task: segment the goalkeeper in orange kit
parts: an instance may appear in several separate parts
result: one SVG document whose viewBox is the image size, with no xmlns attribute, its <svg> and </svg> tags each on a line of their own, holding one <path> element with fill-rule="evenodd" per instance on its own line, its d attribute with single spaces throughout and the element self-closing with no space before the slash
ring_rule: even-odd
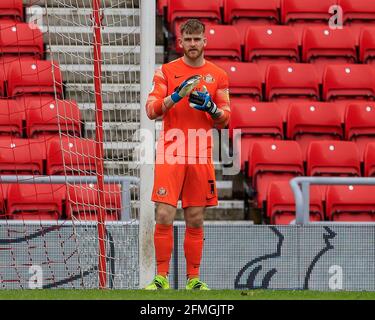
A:
<svg viewBox="0 0 375 320">
<path fill-rule="evenodd" d="M 199 271 L 203 248 L 204 234 L 203 230 L 204 212 L 206 207 L 217 205 L 217 194 L 214 167 L 212 161 L 212 128 L 223 128 L 229 123 L 230 113 L 228 82 L 228 78 L 225 72 L 214 64 L 204 59 L 204 47 L 206 46 L 205 27 L 199 20 L 191 19 L 181 26 L 181 37 L 178 45 L 183 49 L 184 55 L 180 58 L 163 65 L 155 72 L 152 92 L 149 95 L 146 106 L 147 114 L 150 119 L 163 118 L 163 127 L 158 143 L 155 168 L 154 184 L 152 196 L 152 201 L 156 202 L 156 223 L 154 235 L 154 240 L 157 269 L 157 274 L 151 284 L 144 289 L 152 290 L 169 288 L 168 276 L 170 259 L 173 247 L 173 223 L 176 213 L 177 202 L 181 198 L 186 226 L 184 248 L 187 267 L 187 278 L 186 289 L 208 290 L 207 285 L 199 279 Z M 195 143 L 197 137 L 194 133 L 203 131 L 207 133 L 203 145 Z"/>
</svg>

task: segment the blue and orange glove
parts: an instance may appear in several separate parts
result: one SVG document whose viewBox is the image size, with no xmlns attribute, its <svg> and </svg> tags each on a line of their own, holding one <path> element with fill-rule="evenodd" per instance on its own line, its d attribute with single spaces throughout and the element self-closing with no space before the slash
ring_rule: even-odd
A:
<svg viewBox="0 0 375 320">
<path fill-rule="evenodd" d="M 203 86 L 201 91 L 195 91 L 191 93 L 189 97 L 190 107 L 191 107 L 198 110 L 207 112 L 212 116 L 216 116 L 219 111 L 219 110 L 216 105 L 212 100 L 212 99 L 205 86 Z"/>
<path fill-rule="evenodd" d="M 181 83 L 175 90 L 172 94 L 171 97 L 172 101 L 175 103 L 179 102 L 181 99 L 190 94 L 191 91 L 199 84 L 201 77 L 200 75 L 195 75 L 190 77 Z"/>
</svg>

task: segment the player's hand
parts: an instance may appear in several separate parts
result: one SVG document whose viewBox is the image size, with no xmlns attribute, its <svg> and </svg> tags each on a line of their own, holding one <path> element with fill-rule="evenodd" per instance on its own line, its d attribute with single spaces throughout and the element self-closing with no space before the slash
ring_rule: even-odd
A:
<svg viewBox="0 0 375 320">
<path fill-rule="evenodd" d="M 182 98 L 190 94 L 191 91 L 199 84 L 201 77 L 200 75 L 195 75 L 190 77 L 181 83 L 179 87 L 175 89 L 175 90 L 171 96 L 172 101 L 175 103 L 179 102 Z"/>
<path fill-rule="evenodd" d="M 206 86 L 202 86 L 202 91 L 195 91 L 190 94 L 189 99 L 190 104 L 189 102 L 190 107 L 191 107 L 198 110 L 208 112 L 210 115 L 215 116 L 218 111 L 218 109 L 216 105 L 212 100 L 210 95 L 207 90 Z"/>
</svg>

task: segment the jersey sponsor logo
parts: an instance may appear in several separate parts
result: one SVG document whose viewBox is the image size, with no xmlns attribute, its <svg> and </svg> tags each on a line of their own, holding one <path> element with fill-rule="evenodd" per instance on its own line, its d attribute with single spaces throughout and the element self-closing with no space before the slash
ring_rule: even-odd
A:
<svg viewBox="0 0 375 320">
<path fill-rule="evenodd" d="M 208 74 L 203 77 L 203 78 L 206 83 L 214 83 L 215 81 L 214 77 L 210 74 Z"/>
<path fill-rule="evenodd" d="M 183 77 L 183 75 L 178 76 L 176 75 L 173 77 L 176 79 Z"/>
<path fill-rule="evenodd" d="M 167 194 L 167 190 L 164 188 L 162 187 L 158 189 L 157 194 L 160 196 L 166 196 Z"/>
</svg>

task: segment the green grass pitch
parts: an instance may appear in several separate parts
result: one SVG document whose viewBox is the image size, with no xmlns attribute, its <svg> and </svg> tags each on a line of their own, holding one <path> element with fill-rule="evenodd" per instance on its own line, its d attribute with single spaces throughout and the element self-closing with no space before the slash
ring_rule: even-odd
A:
<svg viewBox="0 0 375 320">
<path fill-rule="evenodd" d="M 304 290 L 295 290 L 291 291 L 277 290 L 214 290 L 202 292 L 197 291 L 175 290 L 152 291 L 138 290 L 83 290 L 79 289 L 75 290 L 66 289 L 62 290 L 54 289 L 47 289 L 43 290 L 0 290 L 0 300 L 375 300 L 375 292 L 362 292 L 344 291 L 328 292 Z"/>
</svg>

